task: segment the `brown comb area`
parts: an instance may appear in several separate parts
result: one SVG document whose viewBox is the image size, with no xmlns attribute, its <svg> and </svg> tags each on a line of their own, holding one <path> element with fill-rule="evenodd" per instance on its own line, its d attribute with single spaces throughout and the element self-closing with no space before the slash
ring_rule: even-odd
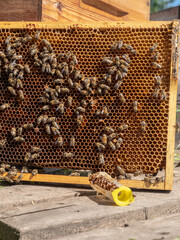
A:
<svg viewBox="0 0 180 240">
<path fill-rule="evenodd" d="M 169 103 L 169 95 L 166 101 L 161 101 L 152 97 L 155 87 L 155 75 L 163 75 L 162 83 L 162 87 L 168 94 L 170 83 L 171 41 L 172 31 L 165 25 L 161 27 L 149 28 L 109 28 L 101 30 L 97 29 L 75 29 L 41 29 L 40 40 L 37 41 L 38 46 L 43 38 L 48 40 L 52 46 L 55 53 L 66 52 L 72 51 L 77 56 L 78 62 L 77 68 L 87 77 L 96 76 L 99 82 L 107 71 L 105 67 L 101 62 L 103 57 L 115 57 L 116 55 L 129 54 L 131 61 L 127 77 L 124 78 L 123 83 L 117 91 L 113 89 L 116 80 L 112 80 L 111 89 L 106 95 L 100 95 L 92 94 L 87 97 L 82 97 L 77 91 L 72 90 L 64 96 L 64 101 L 69 96 L 73 96 L 73 104 L 70 108 L 66 108 L 65 112 L 62 116 L 53 108 L 43 113 L 41 110 L 42 105 L 38 105 L 38 98 L 44 93 L 44 86 L 56 87 L 53 81 L 56 77 L 41 72 L 40 69 L 33 66 L 33 60 L 29 55 L 28 49 L 32 44 L 28 43 L 17 49 L 17 54 L 21 54 L 24 58 L 18 62 L 23 64 L 29 64 L 31 70 L 31 74 L 25 74 L 23 81 L 23 91 L 26 99 L 21 103 L 18 103 L 17 98 L 9 94 L 7 90 L 7 80 L 8 76 L 4 71 L 0 80 L 0 105 L 6 103 L 10 103 L 10 108 L 0 113 L 0 140 L 7 137 L 7 142 L 4 148 L 0 150 L 0 162 L 5 162 L 14 165 L 22 165 L 25 153 L 29 151 L 32 146 L 37 146 L 41 148 L 40 157 L 32 161 L 28 162 L 27 166 L 55 168 L 89 169 L 94 172 L 105 171 L 112 176 L 116 176 L 116 165 L 120 165 L 127 172 L 133 172 L 141 169 L 144 173 L 153 173 L 165 167 L 167 146 L 168 111 Z M 105 163 L 103 166 L 99 164 L 98 152 L 95 146 L 95 142 L 100 142 L 100 135 L 102 135 L 104 126 L 110 126 L 116 130 L 122 124 L 128 124 L 129 128 L 122 133 L 123 142 L 120 148 L 114 151 L 108 147 L 104 152 Z M 54 146 L 55 138 L 46 134 L 42 126 L 36 126 L 36 119 L 42 114 L 46 114 L 49 116 L 56 116 L 64 142 L 63 147 L 58 147 Z M 4 41 L 8 36 L 12 36 L 14 41 L 17 37 L 24 36 L 27 31 L 32 37 L 37 30 L 17 29 L 0 29 L 0 50 L 5 52 L 5 46 Z M 12 127 L 18 128 L 26 123 L 34 123 L 36 129 L 31 130 L 24 133 L 25 142 L 21 143 L 14 143 L 10 135 L 10 131 Z M 75 108 L 79 106 L 82 99 L 91 100 L 95 100 L 93 107 L 88 104 L 82 125 L 78 127 L 76 124 Z M 112 52 L 110 49 L 112 43 L 121 39 L 126 44 L 130 44 L 139 53 L 136 55 L 131 54 L 130 51 L 124 48 L 118 52 Z M 157 62 L 161 64 L 163 68 L 159 69 L 152 67 L 152 60 L 149 48 L 157 41 L 160 57 Z M 105 118 L 103 123 L 95 114 L 96 109 L 101 109 L 105 104 L 111 113 Z M 73 153 L 74 157 L 70 159 L 61 158 L 64 151 Z M 147 125 L 145 133 L 140 132 L 140 125 L 141 121 L 146 121 Z M 70 148 L 69 144 L 71 136 L 75 136 L 76 143 L 74 148 Z M 136 99 L 138 102 L 138 113 L 133 112 L 132 104 Z M 122 92 L 126 99 L 125 103 L 120 103 L 118 95 Z"/>
</svg>

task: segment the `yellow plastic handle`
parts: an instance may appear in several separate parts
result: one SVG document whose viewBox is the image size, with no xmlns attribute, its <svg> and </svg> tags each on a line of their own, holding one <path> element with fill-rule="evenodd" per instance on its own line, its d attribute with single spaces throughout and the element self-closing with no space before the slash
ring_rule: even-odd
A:
<svg viewBox="0 0 180 240">
<path fill-rule="evenodd" d="M 126 206 L 133 202 L 134 202 L 134 198 L 132 192 L 130 188 L 123 186 L 118 188 L 113 191 L 112 192 L 112 196 L 115 203 L 119 206 Z"/>
</svg>

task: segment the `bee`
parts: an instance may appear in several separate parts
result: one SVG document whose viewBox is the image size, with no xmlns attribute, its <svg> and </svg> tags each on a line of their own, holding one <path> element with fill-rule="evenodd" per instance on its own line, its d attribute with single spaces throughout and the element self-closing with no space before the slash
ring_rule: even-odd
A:
<svg viewBox="0 0 180 240">
<path fill-rule="evenodd" d="M 101 89 L 108 90 L 109 92 L 110 88 L 108 85 L 104 84 L 99 84 L 99 86 Z"/>
<path fill-rule="evenodd" d="M 48 105 L 46 105 L 41 108 L 43 109 L 41 110 L 46 111 L 50 109 L 50 106 Z"/>
<path fill-rule="evenodd" d="M 58 79 L 60 78 L 54 80 L 55 85 L 56 84 L 62 84 L 63 83 L 63 79 Z"/>
<path fill-rule="evenodd" d="M 122 54 L 122 58 L 128 63 L 131 63 L 131 61 L 128 54 L 124 54 L 123 56 Z"/>
<path fill-rule="evenodd" d="M 48 49 L 51 53 L 53 50 L 52 46 L 51 45 L 46 39 L 42 39 L 42 41 Z"/>
<path fill-rule="evenodd" d="M 75 82 L 74 85 L 76 89 L 76 90 L 80 92 L 83 88 L 83 86 L 79 83 Z"/>
<path fill-rule="evenodd" d="M 40 156 L 39 155 L 38 153 L 35 153 L 31 155 L 31 160 L 35 160 L 36 159 Z"/>
<path fill-rule="evenodd" d="M 91 77 L 90 79 L 90 83 L 92 87 L 95 87 L 96 85 L 96 81 L 97 81 L 96 77 Z"/>
<path fill-rule="evenodd" d="M 86 90 L 81 90 L 80 93 L 81 95 L 86 96 L 90 93 Z"/>
<path fill-rule="evenodd" d="M 123 65 L 121 65 L 121 68 L 124 72 L 128 73 L 128 68 Z"/>
<path fill-rule="evenodd" d="M 3 111 L 9 108 L 11 106 L 7 103 L 4 104 L 0 106 L 0 110 Z"/>
<path fill-rule="evenodd" d="M 38 147 L 31 146 L 31 151 L 30 149 L 31 153 L 37 153 L 41 152 L 41 149 Z"/>
<path fill-rule="evenodd" d="M 97 142 L 96 144 L 95 144 L 98 150 L 98 151 L 102 151 L 105 150 L 105 146 L 102 144 Z"/>
<path fill-rule="evenodd" d="M 40 31 L 38 30 L 37 30 L 33 38 L 33 39 L 38 40 L 39 40 L 40 35 Z"/>
<path fill-rule="evenodd" d="M 143 171 L 137 171 L 132 174 L 135 176 L 135 177 L 140 175 L 143 174 Z"/>
<path fill-rule="evenodd" d="M 59 136 L 57 140 L 55 141 L 55 145 L 59 146 L 59 147 L 63 146 L 63 140 L 62 136 Z"/>
<path fill-rule="evenodd" d="M 134 112 L 137 112 L 138 110 L 138 103 L 139 102 L 135 101 L 133 103 L 133 108 Z"/>
<path fill-rule="evenodd" d="M 23 127 L 22 125 L 23 129 L 28 130 L 26 129 L 31 129 L 35 126 L 31 123 L 26 123 L 28 124 L 24 124 Z"/>
<path fill-rule="evenodd" d="M 114 86 L 115 91 L 116 90 L 119 89 L 119 88 L 122 84 L 123 82 L 119 80 L 119 82 L 118 80 Z"/>
<path fill-rule="evenodd" d="M 82 115 L 78 115 L 77 118 L 77 125 L 80 126 L 81 125 L 83 120 L 83 116 Z"/>
<path fill-rule="evenodd" d="M 17 129 L 17 135 L 20 136 L 22 135 L 23 128 L 21 127 Z"/>
<path fill-rule="evenodd" d="M 99 138 L 101 138 L 102 144 L 106 146 L 107 144 L 107 136 L 108 135 L 104 134 Z"/>
<path fill-rule="evenodd" d="M 26 166 L 23 166 L 21 172 L 22 173 L 28 173 L 28 170 Z"/>
<path fill-rule="evenodd" d="M 63 154 L 63 158 L 73 158 L 74 154 L 73 156 L 73 153 L 69 152 L 64 152 Z"/>
<path fill-rule="evenodd" d="M 162 66 L 156 62 L 153 62 L 152 65 L 157 68 L 160 69 L 162 68 Z"/>
<path fill-rule="evenodd" d="M 0 57 L 1 59 L 5 59 L 6 57 L 6 56 L 1 50 L 0 53 Z"/>
<path fill-rule="evenodd" d="M 156 42 L 154 45 L 149 48 L 150 52 L 154 52 L 156 49 L 158 45 Z"/>
<path fill-rule="evenodd" d="M 19 183 L 23 177 L 23 174 L 20 174 L 16 180 L 16 183 Z"/>
<path fill-rule="evenodd" d="M 10 169 L 11 166 L 9 164 L 5 164 L 5 169 Z"/>
<path fill-rule="evenodd" d="M 5 168 L 0 167 L 2 168 L 0 168 L 0 173 L 3 174 L 6 172 Z"/>
<path fill-rule="evenodd" d="M 49 124 L 46 124 L 45 127 L 46 132 L 49 136 L 51 133 L 51 129 Z"/>
<path fill-rule="evenodd" d="M 51 100 L 50 103 L 52 106 L 57 105 L 59 104 L 59 100 L 55 99 L 57 100 Z"/>
<path fill-rule="evenodd" d="M 57 58 L 54 57 L 52 60 L 52 64 L 51 65 L 54 70 L 57 66 Z"/>
<path fill-rule="evenodd" d="M 101 153 L 99 153 L 99 162 L 101 165 L 105 164 L 104 157 L 105 156 Z"/>
<path fill-rule="evenodd" d="M 28 152 L 25 154 L 24 161 L 24 162 L 28 162 L 31 158 L 31 154 L 32 153 Z"/>
<path fill-rule="evenodd" d="M 16 96 L 16 92 L 14 88 L 10 86 L 7 87 L 7 88 L 10 93 L 15 96 Z"/>
<path fill-rule="evenodd" d="M 101 110 L 98 109 L 95 113 L 95 115 L 99 116 L 101 114 Z"/>
<path fill-rule="evenodd" d="M 122 144 L 123 140 L 122 138 L 118 138 L 116 143 L 116 147 L 117 149 L 120 148 L 121 144 Z"/>
<path fill-rule="evenodd" d="M 7 139 L 4 139 L 0 140 L 0 147 L 1 149 L 4 148 L 5 145 L 7 141 Z"/>
<path fill-rule="evenodd" d="M 81 107 L 77 107 L 76 110 L 79 112 L 85 113 L 85 108 Z"/>
<path fill-rule="evenodd" d="M 115 137 L 116 139 L 117 133 L 111 133 L 108 137 L 108 141 L 110 141 L 114 139 Z"/>
<path fill-rule="evenodd" d="M 60 103 L 58 107 L 57 106 L 56 111 L 61 112 L 59 113 L 64 114 L 64 103 Z"/>
<path fill-rule="evenodd" d="M 69 66 L 65 66 L 61 71 L 62 74 L 66 76 L 69 75 Z"/>
<path fill-rule="evenodd" d="M 175 126 L 176 130 L 176 133 L 179 133 L 180 131 L 180 123 L 177 122 Z"/>
<path fill-rule="evenodd" d="M 121 92 L 119 95 L 120 101 L 121 103 L 125 103 L 126 100 L 125 99 L 123 94 Z"/>
<path fill-rule="evenodd" d="M 22 137 L 19 136 L 15 137 L 12 139 L 16 142 L 21 143 L 25 141 L 26 140 Z"/>
<path fill-rule="evenodd" d="M 61 93 L 69 93 L 71 91 L 67 88 L 61 88 Z"/>
<path fill-rule="evenodd" d="M 16 83 L 16 87 L 17 89 L 22 88 L 23 88 L 23 85 L 21 80 L 19 79 L 17 79 Z"/>
<path fill-rule="evenodd" d="M 43 119 L 44 115 L 40 115 L 37 120 L 37 124 L 40 125 Z"/>
<path fill-rule="evenodd" d="M 126 173 L 125 176 L 126 179 L 131 179 L 133 177 L 131 175 Z"/>
<path fill-rule="evenodd" d="M 130 45 L 124 45 L 126 44 L 122 45 L 129 50 L 131 50 L 129 51 L 133 54 L 137 54 L 136 50 Z"/>
<path fill-rule="evenodd" d="M 27 36 L 24 38 L 22 38 L 22 42 L 23 44 L 28 42 L 32 40 L 32 37 L 31 36 Z"/>
<path fill-rule="evenodd" d="M 165 181 L 164 180 L 164 178 L 162 177 L 156 177 L 155 182 L 158 183 Z"/>
<path fill-rule="evenodd" d="M 0 168 L 6 168 L 6 164 L 2 163 L 1 165 L 0 163 Z"/>
<path fill-rule="evenodd" d="M 158 59 L 160 55 L 159 56 L 159 51 L 157 51 L 150 57 L 152 57 L 154 62 L 156 62 Z"/>
<path fill-rule="evenodd" d="M 51 123 L 56 121 L 56 117 L 50 117 L 50 118 L 48 118 L 47 123 Z M 47 116 L 48 117 L 48 116 Z"/>
<path fill-rule="evenodd" d="M 6 177 L 5 175 L 4 180 L 11 184 L 15 182 L 7 176 Z"/>
<path fill-rule="evenodd" d="M 166 90 L 162 90 L 160 97 L 160 100 L 162 100 L 166 101 L 167 99 L 167 95 L 165 91 Z"/>
<path fill-rule="evenodd" d="M 141 131 L 144 132 L 146 131 L 146 122 L 145 121 L 141 121 Z"/>
<path fill-rule="evenodd" d="M 8 44 L 9 44 L 12 38 L 11 36 L 8 36 L 5 41 L 6 46 Z"/>
<path fill-rule="evenodd" d="M 120 128 L 119 126 L 117 130 L 118 132 L 123 131 L 128 129 L 128 125 L 126 124 L 121 125 Z"/>
<path fill-rule="evenodd" d="M 31 45 L 33 46 L 29 48 L 29 53 L 31 57 L 32 55 L 32 57 L 38 53 L 39 52 L 36 45 Z"/>
<path fill-rule="evenodd" d="M 19 42 L 11 44 L 11 47 L 14 48 L 19 48 L 22 44 Z"/>
<path fill-rule="evenodd" d="M 76 55 L 72 55 L 72 60 L 76 65 L 78 63 Z"/>
<path fill-rule="evenodd" d="M 114 133 L 114 129 L 110 127 L 107 127 L 107 125 L 104 129 L 104 131 L 108 133 L 109 134 L 110 134 Z"/>
<path fill-rule="evenodd" d="M 22 55 L 18 55 L 14 54 L 12 57 L 12 61 L 13 60 L 17 61 L 22 59 Z"/>
<path fill-rule="evenodd" d="M 18 95 L 20 100 L 23 101 L 24 99 L 24 95 L 22 90 L 18 90 Z"/>
<path fill-rule="evenodd" d="M 104 115 L 106 118 L 109 114 L 108 110 L 106 106 L 103 106 L 101 113 L 103 115 Z"/>
<path fill-rule="evenodd" d="M 108 71 L 108 75 L 112 75 L 117 71 L 117 67 L 115 66 L 111 66 L 113 67 L 110 67 Z"/>
<path fill-rule="evenodd" d="M 125 176 L 126 173 L 120 166 L 116 166 L 116 168 L 120 174 L 120 175 Z"/>
<path fill-rule="evenodd" d="M 55 135 L 60 135 L 60 133 L 58 129 L 52 126 L 51 125 L 51 130 L 54 136 Z"/>
<path fill-rule="evenodd" d="M 68 78 L 67 81 L 70 88 L 73 88 L 74 86 L 74 84 L 71 78 Z"/>
<path fill-rule="evenodd" d="M 113 61 L 112 58 L 106 57 L 105 56 L 102 60 L 103 65 L 104 64 L 107 64 L 111 66 L 113 65 Z"/>
<path fill-rule="evenodd" d="M 75 137 L 73 135 L 70 139 L 70 147 L 74 147 L 75 145 Z"/>
<path fill-rule="evenodd" d="M 159 94 L 159 88 L 155 88 L 154 93 L 153 91 L 153 96 L 154 98 L 158 98 Z"/>
<path fill-rule="evenodd" d="M 108 144 L 111 149 L 115 151 L 116 149 L 116 147 L 112 141 L 109 141 Z"/>
<path fill-rule="evenodd" d="M 42 64 L 37 61 L 36 61 L 33 63 L 35 67 L 40 67 L 41 65 Z"/>
<path fill-rule="evenodd" d="M 90 78 L 85 78 L 83 82 L 85 86 L 86 90 L 87 89 L 90 87 Z"/>
<path fill-rule="evenodd" d="M 35 170 L 32 170 L 31 174 L 34 176 L 38 174 L 38 170 L 37 169 L 33 169 Z"/>
<path fill-rule="evenodd" d="M 161 85 L 163 76 L 155 76 L 156 84 L 158 87 Z"/>
<path fill-rule="evenodd" d="M 85 107 L 87 106 L 87 104 L 86 100 L 82 100 L 81 103 L 82 106 Z"/>
<path fill-rule="evenodd" d="M 30 70 L 29 65 L 26 64 L 24 67 L 24 70 L 29 74 L 30 74 Z"/>
</svg>

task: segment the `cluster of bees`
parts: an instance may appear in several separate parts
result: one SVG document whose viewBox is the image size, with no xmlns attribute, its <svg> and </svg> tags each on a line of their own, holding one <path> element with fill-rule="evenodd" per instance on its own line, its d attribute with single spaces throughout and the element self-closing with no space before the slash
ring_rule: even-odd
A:
<svg viewBox="0 0 180 240">
<path fill-rule="evenodd" d="M 97 173 L 93 174 L 90 174 L 89 179 L 89 180 L 92 185 L 96 185 L 100 187 L 105 190 L 109 191 L 113 191 L 118 188 L 119 188 L 119 186 L 117 182 L 115 181 L 109 181 L 111 180 L 107 178 L 101 174 Z"/>
<path fill-rule="evenodd" d="M 38 103 L 43 105 L 41 109 L 43 112 L 55 107 L 57 112 L 61 114 L 65 114 L 65 109 L 71 107 L 73 103 L 73 98 L 69 95 L 72 90 L 77 91 L 83 98 L 75 110 L 77 127 L 78 126 L 82 125 L 84 116 L 88 104 L 85 98 L 94 93 L 99 95 L 106 94 L 110 89 L 117 90 L 123 85 L 123 79 L 127 76 L 131 60 L 128 54 L 124 54 L 121 56 L 117 55 L 114 57 L 103 57 L 102 62 L 106 67 L 107 72 L 98 83 L 96 77 L 84 77 L 76 67 L 78 63 L 76 55 L 71 52 L 65 53 L 61 53 L 56 56 L 50 43 L 45 39 L 40 40 L 40 31 L 37 31 L 33 37 L 27 35 L 24 37 L 19 37 L 12 44 L 11 37 L 8 37 L 5 41 L 6 49 L 5 53 L 0 52 L 0 65 L 8 75 L 8 90 L 12 95 L 17 96 L 20 101 L 24 101 L 23 86 L 22 81 L 25 73 L 30 74 L 30 69 L 28 65 L 24 65 L 17 63 L 22 59 L 22 55 L 17 55 L 15 50 L 21 47 L 26 43 L 33 43 L 29 49 L 29 54 L 33 61 L 34 66 L 40 69 L 42 73 L 56 77 L 53 81 L 55 87 L 45 86 L 43 94 L 39 99 Z M 119 133 L 129 128 L 127 124 L 122 125 L 117 127 L 116 131 L 112 128 L 108 126 L 105 126 L 102 136 L 100 136 L 101 142 L 97 142 L 96 146 L 99 153 L 99 164 L 103 165 L 105 162 L 103 152 L 108 147 L 114 151 L 120 148 L 123 140 Z M 64 143 L 56 117 L 50 117 L 45 114 L 41 114 L 37 120 L 37 125 L 43 126 L 47 135 L 51 135 L 55 137 L 55 141 L 54 145 L 58 147 L 63 147 Z M 33 124 L 29 123 L 30 124 L 25 124 L 17 129 L 12 128 L 10 133 L 14 141 L 20 143 L 25 141 L 22 135 L 24 131 L 34 128 Z M 130 45 L 125 44 L 122 40 L 120 40 L 112 44 L 111 49 L 113 51 L 119 51 L 123 48 L 128 50 L 132 54 L 137 54 L 137 51 Z M 25 154 L 24 160 L 24 164 L 39 157 L 40 148 L 36 147 L 32 147 L 30 151 Z M 159 53 L 157 50 L 157 44 L 154 44 L 150 49 L 153 60 L 152 65 L 158 69 L 162 66 L 156 62 L 159 57 Z M 110 113 L 106 105 L 101 108 L 96 110 L 95 115 L 103 118 L 108 117 Z M 153 97 L 157 98 L 159 93 L 158 90 L 160 89 L 162 77 L 158 76 L 155 76 L 156 82 L 155 92 L 153 93 Z M 73 158 L 74 154 L 71 152 L 62 152 L 62 158 Z M 117 166 L 117 168 L 119 175 L 129 179 L 131 177 L 126 173 L 122 174 L 123 170 L 120 171 L 120 166 Z M 138 112 L 138 103 L 136 99 L 132 104 L 132 108 L 135 113 Z M 146 130 L 146 121 L 140 121 L 141 130 L 144 134 Z M 122 104 L 126 102 L 125 96 L 121 92 L 119 95 L 119 102 Z M 6 103 L 0 106 L 0 111 L 4 111 L 10 107 L 10 105 Z M 71 136 L 69 146 L 71 147 L 75 147 L 75 137 Z M 0 148 L 4 147 L 8 139 L 2 139 L 0 142 Z M 166 94 L 163 89 L 160 100 L 166 100 Z M 114 186 L 104 180 L 103 184 L 107 185 L 110 190 Z M 99 181 L 98 178 L 93 181 Z M 27 171 L 24 166 L 24 171 Z"/>
</svg>

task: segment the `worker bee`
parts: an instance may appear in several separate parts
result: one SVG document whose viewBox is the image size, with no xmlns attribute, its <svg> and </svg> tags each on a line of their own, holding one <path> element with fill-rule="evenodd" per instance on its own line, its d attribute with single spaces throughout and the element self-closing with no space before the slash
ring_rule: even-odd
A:
<svg viewBox="0 0 180 240">
<path fill-rule="evenodd" d="M 0 110 L 3 111 L 9 108 L 11 106 L 7 103 L 4 104 L 0 106 Z"/>
<path fill-rule="evenodd" d="M 0 173 L 3 174 L 6 172 L 5 168 L 0 167 L 2 168 L 0 168 Z"/>
<path fill-rule="evenodd" d="M 60 78 L 54 80 L 55 85 L 56 84 L 62 84 L 63 83 L 63 79 L 58 79 Z"/>
<path fill-rule="evenodd" d="M 137 112 L 138 110 L 138 103 L 139 102 L 135 101 L 133 103 L 133 108 L 134 112 Z"/>
<path fill-rule="evenodd" d="M 137 171 L 132 174 L 135 176 L 135 177 L 140 175 L 143 174 L 143 171 Z"/>
<path fill-rule="evenodd" d="M 39 52 L 36 45 L 31 45 L 33 46 L 29 48 L 29 53 L 31 57 L 32 55 L 32 57 Z"/>
<path fill-rule="evenodd" d="M 83 86 L 79 83 L 75 82 L 74 85 L 76 90 L 80 92 L 83 88 Z"/>
<path fill-rule="evenodd" d="M 74 86 L 74 84 L 71 78 L 68 78 L 67 81 L 70 88 L 73 88 Z"/>
<path fill-rule="evenodd" d="M 101 114 L 101 110 L 99 109 L 97 109 L 95 113 L 95 115 L 99 116 Z"/>
<path fill-rule="evenodd" d="M 83 120 L 83 116 L 82 115 L 78 115 L 77 118 L 77 125 L 80 126 L 81 125 Z"/>
<path fill-rule="evenodd" d="M 82 106 L 85 107 L 87 106 L 87 104 L 86 100 L 82 100 L 81 103 Z"/>
<path fill-rule="evenodd" d="M 120 166 L 116 166 L 116 168 L 120 174 L 120 175 L 125 176 L 126 173 Z"/>
<path fill-rule="evenodd" d="M 113 66 L 109 68 L 108 73 L 109 75 L 113 75 L 117 70 L 117 67 L 115 66 Z"/>
<path fill-rule="evenodd" d="M 154 52 L 158 45 L 156 42 L 154 45 L 149 48 L 150 52 Z"/>
<path fill-rule="evenodd" d="M 153 91 L 153 96 L 154 98 L 158 98 L 159 94 L 159 88 L 155 88 L 154 93 Z"/>
<path fill-rule="evenodd" d="M 42 39 L 42 41 L 48 49 L 50 53 L 51 51 L 52 53 L 53 49 L 51 45 L 46 39 Z"/>
<path fill-rule="evenodd" d="M 146 131 L 146 122 L 145 121 L 141 121 L 141 131 L 144 132 Z"/>
<path fill-rule="evenodd" d="M 13 79 L 13 73 L 10 73 L 8 77 L 8 83 L 13 87 L 15 87 L 16 83 L 16 79 Z"/>
<path fill-rule="evenodd" d="M 105 150 L 105 146 L 102 144 L 97 142 L 96 144 L 95 144 L 98 150 L 98 151 L 102 151 Z"/>
<path fill-rule="evenodd" d="M 156 84 L 158 87 L 161 85 L 163 76 L 155 76 Z"/>
<path fill-rule="evenodd" d="M 121 64 L 121 68 L 124 72 L 128 73 L 128 68 L 126 66 L 122 65 Z"/>
<path fill-rule="evenodd" d="M 69 66 L 65 66 L 61 71 L 62 74 L 66 76 L 70 75 L 69 74 Z"/>
<path fill-rule="evenodd" d="M 56 111 L 61 112 L 59 113 L 64 114 L 64 103 L 60 103 L 58 107 L 57 106 Z"/>
<path fill-rule="evenodd" d="M 53 123 L 52 121 L 52 126 L 59 130 L 60 129 L 58 124 L 56 124 L 58 123 L 54 121 Z"/>
<path fill-rule="evenodd" d="M 115 137 L 116 139 L 117 133 L 111 133 L 108 137 L 108 139 L 107 137 L 108 141 L 110 141 L 114 139 Z"/>
<path fill-rule="evenodd" d="M 2 149 L 5 145 L 7 141 L 7 139 L 3 139 L 1 140 L 0 141 L 0 148 Z"/>
<path fill-rule="evenodd" d="M 81 95 L 86 96 L 90 93 L 86 90 L 81 90 L 80 93 Z"/>
<path fill-rule="evenodd" d="M 112 81 L 111 75 L 108 75 L 107 73 L 106 77 L 105 81 L 106 79 L 106 84 L 110 85 Z"/>
<path fill-rule="evenodd" d="M 180 131 L 180 123 L 177 122 L 175 126 L 176 132 L 177 133 L 179 133 Z"/>
<path fill-rule="evenodd" d="M 1 50 L 0 53 L 0 57 L 1 59 L 5 59 L 6 57 L 6 56 Z"/>
<path fill-rule="evenodd" d="M 28 73 L 30 73 L 30 70 L 29 65 L 26 64 L 24 67 L 24 70 Z"/>
<path fill-rule="evenodd" d="M 110 127 L 105 126 L 107 127 L 103 128 L 105 129 L 103 130 L 109 134 L 114 133 L 114 129 Z"/>
<path fill-rule="evenodd" d="M 150 57 L 152 57 L 154 62 L 156 62 L 158 59 L 160 55 L 159 56 L 159 51 L 157 51 Z"/>
<path fill-rule="evenodd" d="M 35 160 L 36 159 L 40 156 L 39 155 L 38 153 L 35 153 L 31 155 L 31 160 Z"/>
<path fill-rule="evenodd" d="M 65 87 L 66 88 L 61 88 L 61 93 L 69 93 L 70 91 L 70 89 L 69 89 Z"/>
<path fill-rule="evenodd" d="M 120 128 L 119 126 L 117 130 L 118 132 L 123 131 L 128 129 L 128 125 L 126 124 L 121 125 Z"/>
<path fill-rule="evenodd" d="M 116 147 L 117 149 L 120 148 L 121 144 L 122 144 L 123 140 L 122 138 L 118 138 L 116 143 Z"/>
<path fill-rule="evenodd" d="M 99 153 L 99 162 L 101 165 L 105 164 L 104 157 L 105 156 L 101 153 Z"/>
<path fill-rule="evenodd" d="M 28 173 L 28 170 L 26 166 L 23 166 L 21 172 L 22 173 Z"/>
<path fill-rule="evenodd" d="M 59 147 L 63 146 L 63 140 L 62 136 L 59 136 L 57 140 L 55 141 L 55 145 L 59 146 Z"/>
<path fill-rule="evenodd" d="M 131 179 L 132 178 L 131 174 L 126 173 L 125 176 L 126 179 Z"/>
<path fill-rule="evenodd" d="M 121 92 L 119 95 L 120 101 L 121 103 L 125 103 L 126 100 L 125 99 L 123 94 Z"/>
<path fill-rule="evenodd" d="M 17 135 L 20 136 L 22 135 L 23 129 L 22 127 L 21 127 L 17 129 Z"/>
<path fill-rule="evenodd" d="M 23 127 L 22 125 L 23 129 L 27 130 L 30 129 L 31 129 L 35 126 L 31 123 L 26 123 L 28 124 L 24 124 Z"/>
<path fill-rule="evenodd" d="M 160 69 L 162 68 L 162 66 L 156 62 L 153 62 L 152 65 L 157 68 Z"/>
<path fill-rule="evenodd" d="M 102 116 L 103 114 L 106 118 L 109 114 L 108 110 L 106 106 L 103 106 L 101 113 Z"/>
<path fill-rule="evenodd" d="M 58 129 L 53 126 L 51 126 L 51 130 L 53 134 L 53 135 L 57 136 L 55 135 L 60 135 L 60 133 Z"/>
<path fill-rule="evenodd" d="M 69 152 L 64 152 L 63 154 L 63 158 L 73 158 L 74 154 L 73 156 L 73 153 Z"/>
<path fill-rule="evenodd" d="M 164 181 L 164 177 L 156 177 L 155 182 L 158 183 L 163 182 Z"/>
<path fill-rule="evenodd" d="M 43 119 L 44 115 L 40 115 L 37 120 L 37 124 L 40 125 Z"/>
<path fill-rule="evenodd" d="M 70 147 L 74 147 L 75 145 L 75 137 L 73 135 L 70 139 Z"/>
<path fill-rule="evenodd" d="M 17 89 L 22 88 L 23 88 L 23 85 L 21 80 L 19 79 L 17 79 L 16 83 L 16 87 Z"/>
<path fill-rule="evenodd" d="M 106 146 L 107 144 L 107 136 L 108 135 L 104 134 L 99 138 L 101 138 L 102 144 Z"/>
<path fill-rule="evenodd" d="M 32 37 L 31 36 L 27 36 L 23 38 L 22 37 L 22 42 L 23 44 L 28 42 L 32 40 Z"/>
<path fill-rule="evenodd" d="M 74 79 L 76 80 L 80 80 L 84 77 L 83 76 L 80 72 L 80 70 L 76 70 L 74 74 Z"/>
<path fill-rule="evenodd" d="M 166 101 L 167 99 L 167 95 L 165 91 L 166 90 L 162 90 L 160 97 L 160 100 L 162 100 Z"/>
<path fill-rule="evenodd" d="M 12 46 L 10 47 L 15 48 L 19 48 L 22 44 L 19 42 L 17 42 L 10 45 Z"/>
<path fill-rule="evenodd" d="M 91 77 L 90 79 L 90 83 L 92 87 L 95 87 L 96 85 L 96 81 L 97 81 L 96 77 Z"/>
<path fill-rule="evenodd" d="M 119 89 L 119 88 L 122 84 L 123 82 L 119 80 L 119 82 L 118 80 L 114 86 L 115 91 L 116 90 Z"/>
<path fill-rule="evenodd" d="M 11 36 L 8 36 L 5 41 L 6 46 L 8 44 L 9 44 L 12 38 Z"/>
<path fill-rule="evenodd" d="M 31 153 L 37 153 L 41 152 L 41 149 L 38 147 L 31 146 L 31 151 L 30 149 Z"/>
<path fill-rule="evenodd" d="M 26 140 L 22 137 L 19 136 L 15 137 L 14 136 L 13 140 L 18 143 L 21 143 L 25 141 Z"/>
<path fill-rule="evenodd" d="M 85 113 L 85 108 L 81 107 L 77 107 L 76 110 L 79 112 Z"/>
<path fill-rule="evenodd" d="M 112 58 L 108 57 L 104 57 L 102 60 L 103 65 L 104 64 L 113 65 L 113 61 Z"/>
<path fill-rule="evenodd" d="M 102 89 L 106 90 L 110 90 L 110 87 L 108 85 L 104 84 L 99 84 L 99 87 Z"/>
<path fill-rule="evenodd" d="M 59 100 L 55 99 L 57 100 L 51 100 L 50 103 L 52 106 L 57 105 L 59 104 Z"/>
<path fill-rule="evenodd" d="M 34 176 L 38 174 L 38 170 L 37 169 L 33 169 L 35 170 L 32 170 L 31 174 Z"/>
<path fill-rule="evenodd" d="M 32 153 L 28 152 L 25 154 L 24 161 L 27 162 L 31 159 L 31 154 Z"/>
<path fill-rule="evenodd" d="M 7 88 L 10 93 L 15 96 L 16 96 L 16 92 L 14 88 L 10 86 L 7 87 Z"/>
<path fill-rule="evenodd" d="M 46 132 L 49 136 L 51 133 L 51 129 L 49 124 L 46 124 L 45 127 Z"/>
<path fill-rule="evenodd" d="M 48 105 L 46 105 L 41 108 L 43 109 L 41 110 L 46 111 L 50 109 L 50 106 Z"/>
<path fill-rule="evenodd" d="M 129 51 L 133 54 L 137 54 L 136 50 L 130 45 L 124 45 L 126 44 L 122 45 L 129 50 L 131 50 Z"/>
<path fill-rule="evenodd" d="M 97 92 L 98 94 L 102 94 L 102 89 L 101 88 L 97 88 Z"/>
<path fill-rule="evenodd" d="M 48 118 L 46 122 L 49 123 L 55 122 L 56 121 L 56 117 L 51 117 L 49 118 Z M 46 115 L 45 114 L 45 116 L 46 116 Z"/>
<path fill-rule="evenodd" d="M 122 54 L 122 58 L 128 63 L 131 63 L 131 61 L 128 54 L 124 54 L 123 56 Z"/>
<path fill-rule="evenodd" d="M 23 176 L 23 174 L 20 174 L 16 180 L 15 182 L 18 183 L 22 180 Z"/>
<path fill-rule="evenodd" d="M 24 99 L 24 95 L 22 90 L 18 90 L 18 96 L 21 101 L 25 100 Z"/>
<path fill-rule="evenodd" d="M 11 184 L 15 182 L 10 178 L 7 176 L 6 177 L 5 175 L 4 180 Z"/>
<path fill-rule="evenodd" d="M 16 135 L 16 128 L 12 128 L 10 132 L 12 137 L 15 137 Z"/>
<path fill-rule="evenodd" d="M 109 141 L 108 144 L 111 149 L 115 151 L 116 149 L 116 147 L 112 141 Z"/>
</svg>

